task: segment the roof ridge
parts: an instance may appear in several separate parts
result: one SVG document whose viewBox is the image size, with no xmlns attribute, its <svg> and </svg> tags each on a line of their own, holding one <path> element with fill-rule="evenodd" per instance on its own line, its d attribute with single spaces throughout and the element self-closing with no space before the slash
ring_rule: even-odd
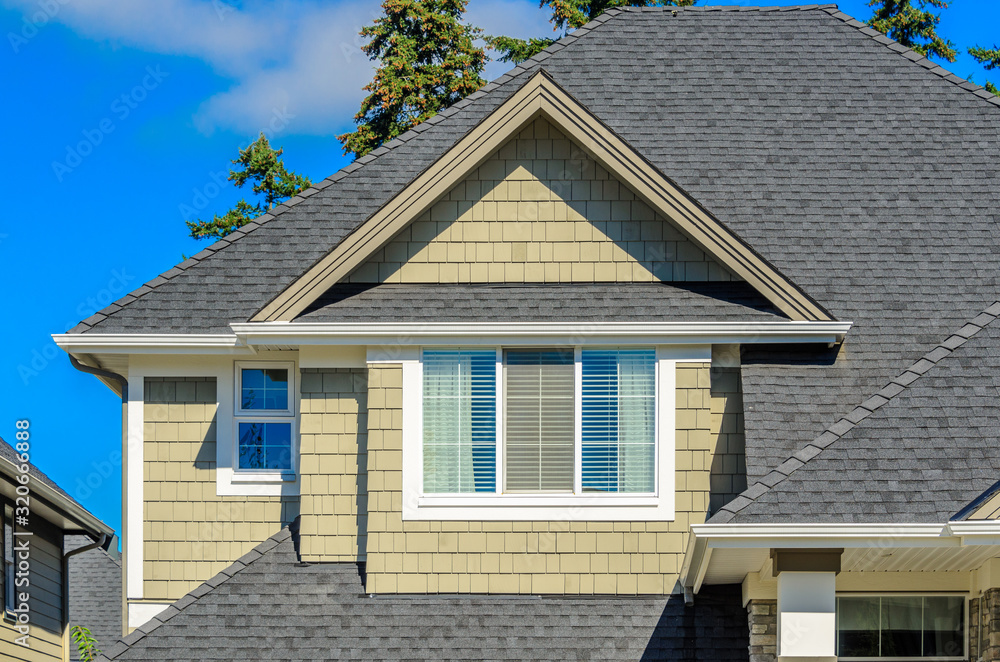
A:
<svg viewBox="0 0 1000 662">
<path fill-rule="evenodd" d="M 943 79 L 969 92 L 995 106 L 1000 107 L 1000 97 L 988 91 L 984 88 L 945 69 L 925 56 L 887 36 L 840 10 L 837 5 L 820 7 L 821 10 L 836 18 L 882 45 L 899 54 L 906 59 L 917 64 Z"/>
<path fill-rule="evenodd" d="M 897 397 L 927 372 L 1000 316 L 1000 300 L 991 305 L 905 369 L 885 386 L 827 428 L 820 436 L 808 443 L 741 493 L 706 521 L 714 523 L 730 522 L 736 515 L 808 463 L 857 426 L 863 420 Z"/>
<path fill-rule="evenodd" d="M 769 12 L 807 11 L 837 9 L 838 5 L 834 3 L 825 3 L 823 4 L 784 5 L 752 5 L 748 6 L 738 5 L 722 5 L 688 6 L 683 7 L 677 6 L 626 6 L 617 9 L 628 12 L 661 12 L 665 11 L 678 12 L 696 12 L 700 13 L 715 12 L 748 12 L 752 11 Z"/>
<path fill-rule="evenodd" d="M 132 646 L 199 599 L 247 568 L 281 543 L 292 537 L 290 527 L 286 525 L 278 531 L 211 578 L 199 585 L 128 635 L 122 638 L 107 650 L 101 653 L 97 660 L 106 661 L 114 660 L 127 651 Z"/>
<path fill-rule="evenodd" d="M 523 74 L 533 72 L 547 59 L 621 13 L 621 7 L 608 10 L 586 24 L 559 39 L 529 59 L 433 116 L 338 170 L 334 173 L 278 205 L 240 228 L 203 249 L 198 253 L 159 275 L 78 323 L 66 333 L 84 333 L 122 308 L 145 295 L 225 248 L 240 238 L 258 229 L 288 209 L 345 178 L 440 122 Z"/>
</svg>

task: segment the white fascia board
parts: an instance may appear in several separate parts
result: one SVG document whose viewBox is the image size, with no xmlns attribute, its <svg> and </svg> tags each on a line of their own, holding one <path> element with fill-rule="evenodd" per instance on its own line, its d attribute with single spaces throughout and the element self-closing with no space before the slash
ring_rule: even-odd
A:
<svg viewBox="0 0 1000 662">
<path fill-rule="evenodd" d="M 615 341 L 632 343 L 669 344 L 834 343 L 843 339 L 851 327 L 852 322 L 681 322 L 609 323 L 519 322 L 497 323 L 492 322 L 351 323 L 320 323 L 266 322 L 231 324 L 231 328 L 243 344 L 356 344 L 389 342 L 399 345 L 451 344 L 468 341 L 499 344 L 529 344 L 541 342 L 570 341 L 575 345 Z"/>
<path fill-rule="evenodd" d="M 236 335 L 228 334 L 52 334 L 55 344 L 68 353 L 139 354 L 146 353 L 219 353 L 252 354 L 252 350 L 240 344 Z"/>
<path fill-rule="evenodd" d="M 870 524 L 840 523 L 836 524 L 703 524 L 691 526 L 693 536 L 707 541 L 708 546 L 714 548 L 815 548 L 834 547 L 855 548 L 878 547 L 939 547 L 960 546 L 960 540 L 952 535 L 945 524 Z"/>
</svg>

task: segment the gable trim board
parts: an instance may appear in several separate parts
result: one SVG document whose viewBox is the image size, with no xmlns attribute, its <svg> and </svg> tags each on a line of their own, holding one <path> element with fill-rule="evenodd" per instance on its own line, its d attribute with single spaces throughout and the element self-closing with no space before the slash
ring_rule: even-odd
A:
<svg viewBox="0 0 1000 662">
<path fill-rule="evenodd" d="M 833 320 L 828 313 L 639 154 L 557 84 L 542 68 L 533 77 L 412 181 L 301 276 L 254 315 L 250 322 L 293 321 L 333 285 L 337 284 L 465 177 L 536 117 L 543 116 L 578 143 L 600 164 L 632 189 L 645 202 L 671 222 L 705 252 L 746 281 L 794 321 Z"/>
</svg>

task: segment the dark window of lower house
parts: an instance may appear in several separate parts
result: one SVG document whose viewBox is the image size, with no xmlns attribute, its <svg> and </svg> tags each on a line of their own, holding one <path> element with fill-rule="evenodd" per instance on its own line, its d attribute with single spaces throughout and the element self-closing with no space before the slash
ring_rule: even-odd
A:
<svg viewBox="0 0 1000 662">
<path fill-rule="evenodd" d="M 961 596 L 862 596 L 837 598 L 837 654 L 840 659 L 930 658 L 945 659 L 963 659 L 965 655 L 965 598 Z"/>
</svg>

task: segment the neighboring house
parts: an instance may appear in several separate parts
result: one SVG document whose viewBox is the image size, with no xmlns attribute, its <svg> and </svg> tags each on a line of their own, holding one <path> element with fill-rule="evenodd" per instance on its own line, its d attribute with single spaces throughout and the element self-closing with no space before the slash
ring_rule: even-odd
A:
<svg viewBox="0 0 1000 662">
<path fill-rule="evenodd" d="M 106 651 L 109 659 L 540 659 L 653 660 L 996 659 L 1000 652 L 1000 477 L 999 324 L 1000 102 L 995 98 L 839 12 L 834 6 L 796 8 L 680 8 L 611 10 L 485 88 L 160 276 L 55 340 L 79 363 L 117 390 L 126 405 L 124 567 L 130 636 Z"/>
<path fill-rule="evenodd" d="M 122 604 L 122 571 L 116 538 L 108 550 L 101 547 L 91 549 L 72 556 L 69 563 L 69 597 L 68 610 L 70 626 L 79 625 L 87 628 L 98 642 L 98 647 L 108 647 L 121 638 L 123 629 Z M 85 535 L 67 535 L 64 539 L 64 547 L 67 552 L 87 546 L 93 542 Z M 80 660 L 78 646 L 70 645 L 70 660 Z"/>
<path fill-rule="evenodd" d="M 3 601 L 3 614 L 0 620 L 0 659 L 33 662 L 70 660 L 75 647 L 70 639 L 69 626 L 88 623 L 97 614 L 116 609 L 120 612 L 121 595 L 112 590 L 89 604 L 96 613 L 77 620 L 70 599 L 79 590 L 93 590 L 84 587 L 92 578 L 76 573 L 78 558 L 95 553 L 105 554 L 117 541 L 114 531 L 91 514 L 21 455 L 25 448 L 18 450 L 0 438 L 0 521 L 2 528 L 3 569 L 0 575 L 0 595 Z M 112 644 L 122 631 L 119 619 L 119 626 L 105 631 Z M 30 430 L 28 456 L 30 461 Z"/>
</svg>

